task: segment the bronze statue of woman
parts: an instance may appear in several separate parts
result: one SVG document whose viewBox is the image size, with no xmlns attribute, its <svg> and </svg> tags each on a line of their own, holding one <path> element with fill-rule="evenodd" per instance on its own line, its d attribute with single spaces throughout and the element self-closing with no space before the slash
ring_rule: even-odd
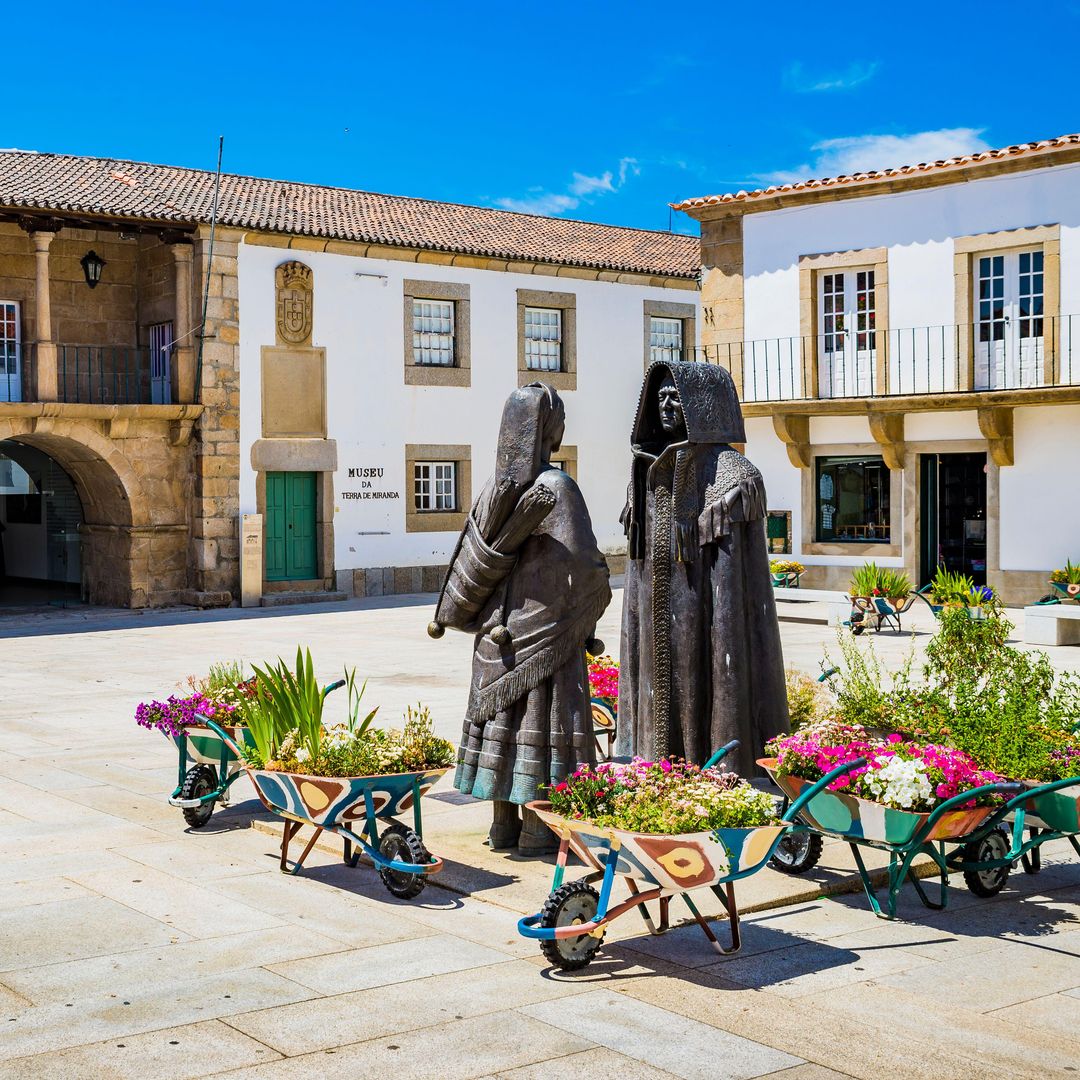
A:
<svg viewBox="0 0 1080 1080">
<path fill-rule="evenodd" d="M 761 474 L 731 443 L 745 443 L 744 423 L 735 387 L 727 370 L 703 362 L 656 362 L 646 372 L 632 438 L 632 477 L 624 520 L 628 538 L 621 646 L 617 752 L 655 758 L 676 755 L 700 764 L 730 739 L 740 739 L 740 749 L 729 759 L 743 776 L 751 776 L 767 738 L 788 730 L 789 723 L 781 645 L 769 570 L 765 531 L 766 497 Z"/>
<path fill-rule="evenodd" d="M 549 464 L 564 435 L 564 405 L 552 387 L 536 382 L 513 392 L 505 404 L 499 436 L 496 468 L 467 518 L 429 632 L 438 637 L 447 626 L 476 634 L 470 694 L 454 782 L 458 790 L 493 802 L 493 824 L 488 838 L 493 849 L 516 848 L 526 855 L 552 850 L 554 838 L 531 812 L 518 807 L 541 796 L 540 786 L 558 784 L 581 764 L 595 761 L 585 648 L 611 598 L 606 562 L 598 548 L 585 502 L 573 478 Z"/>
</svg>

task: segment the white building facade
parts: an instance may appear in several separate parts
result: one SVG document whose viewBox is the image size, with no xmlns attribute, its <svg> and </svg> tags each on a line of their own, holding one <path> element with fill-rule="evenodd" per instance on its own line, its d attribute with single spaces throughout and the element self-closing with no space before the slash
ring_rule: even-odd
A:
<svg viewBox="0 0 1080 1080">
<path fill-rule="evenodd" d="M 597 256 L 589 268 L 555 259 L 509 259 L 425 249 L 419 234 L 414 247 L 370 247 L 249 231 L 237 239 L 237 275 L 240 318 L 240 513 L 262 518 L 263 595 L 333 590 L 361 596 L 438 589 L 471 503 L 492 470 L 503 403 L 514 388 L 539 379 L 555 386 L 566 404 L 566 437 L 557 462 L 577 478 L 589 506 L 599 544 L 618 571 L 626 543 L 619 523 L 629 475 L 629 435 L 644 368 L 650 358 L 676 356 L 698 344 L 697 239 L 590 225 L 599 251 L 610 237 L 610 257 Z M 618 252 L 636 237 L 647 238 L 650 264 L 635 270 Z M 499 224 L 522 216 L 475 209 Z"/>
<path fill-rule="evenodd" d="M 853 567 L 867 560 L 905 569 L 918 587 L 942 564 L 992 586 L 1010 603 L 1030 602 L 1047 592 L 1048 571 L 1080 557 L 1080 505 L 1068 496 L 1070 463 L 1080 457 L 1080 137 L 1066 137 L 928 165 L 690 200 L 678 206 L 702 222 L 703 357 L 730 367 L 742 394 L 747 422 L 747 454 L 765 474 L 770 504 L 770 545 L 807 565 L 806 585 L 845 588 Z"/>
</svg>

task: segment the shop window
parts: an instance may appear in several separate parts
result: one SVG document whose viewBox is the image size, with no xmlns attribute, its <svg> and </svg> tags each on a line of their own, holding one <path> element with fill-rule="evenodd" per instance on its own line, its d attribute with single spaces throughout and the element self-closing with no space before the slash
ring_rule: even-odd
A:
<svg viewBox="0 0 1080 1080">
<path fill-rule="evenodd" d="M 817 462 L 815 495 L 816 525 L 817 542 L 887 543 L 891 540 L 890 521 L 890 474 L 881 457 L 818 457 Z"/>
</svg>

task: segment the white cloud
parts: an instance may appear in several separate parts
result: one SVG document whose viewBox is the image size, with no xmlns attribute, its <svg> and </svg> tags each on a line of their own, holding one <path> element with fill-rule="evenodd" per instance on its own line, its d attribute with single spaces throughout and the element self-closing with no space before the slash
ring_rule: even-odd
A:
<svg viewBox="0 0 1080 1080">
<path fill-rule="evenodd" d="M 816 155 L 814 160 L 791 169 L 758 175 L 757 179 L 772 184 L 791 183 L 811 178 L 844 175 L 933 161 L 984 151 L 991 147 L 982 137 L 983 128 L 951 128 L 900 135 L 865 135 L 824 140 L 811 146 Z"/>
<path fill-rule="evenodd" d="M 637 160 L 631 157 L 623 157 L 618 164 L 617 171 L 607 170 L 597 176 L 590 175 L 575 171 L 565 193 L 547 191 L 539 187 L 530 188 L 524 198 L 504 197 L 495 199 L 494 204 L 500 208 L 523 213 L 550 216 L 556 216 L 577 209 L 582 202 L 591 202 L 597 197 L 616 192 L 624 185 L 629 177 L 639 175 L 641 170 Z"/>
<path fill-rule="evenodd" d="M 800 62 L 793 63 L 784 71 L 783 82 L 785 87 L 798 93 L 812 93 L 849 90 L 866 83 L 875 75 L 880 65 L 876 62 L 854 62 L 842 71 L 814 74 L 808 73 Z"/>
</svg>

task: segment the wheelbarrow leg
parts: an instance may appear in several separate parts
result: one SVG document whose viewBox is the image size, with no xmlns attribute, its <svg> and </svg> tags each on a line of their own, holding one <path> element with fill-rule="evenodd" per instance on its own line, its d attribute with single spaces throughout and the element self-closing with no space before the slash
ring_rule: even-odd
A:
<svg viewBox="0 0 1080 1080">
<path fill-rule="evenodd" d="M 295 874 L 300 870 L 319 837 L 324 830 L 319 827 L 315 827 L 314 831 L 303 851 L 300 857 L 296 862 L 291 873 Z"/>
<path fill-rule="evenodd" d="M 718 885 L 712 887 L 712 891 L 723 903 L 728 916 L 730 931 L 731 945 L 727 947 L 723 946 L 688 894 L 681 894 L 683 900 L 698 924 L 714 948 L 719 954 L 727 956 L 737 954 L 741 949 L 741 935 L 738 910 L 733 883 L 729 882 L 722 888 Z"/>
<path fill-rule="evenodd" d="M 288 851 L 291 840 L 300 827 L 300 824 L 286 819 L 283 824 L 283 831 L 281 847 L 280 864 L 280 870 L 283 872 L 288 872 Z"/>
</svg>

